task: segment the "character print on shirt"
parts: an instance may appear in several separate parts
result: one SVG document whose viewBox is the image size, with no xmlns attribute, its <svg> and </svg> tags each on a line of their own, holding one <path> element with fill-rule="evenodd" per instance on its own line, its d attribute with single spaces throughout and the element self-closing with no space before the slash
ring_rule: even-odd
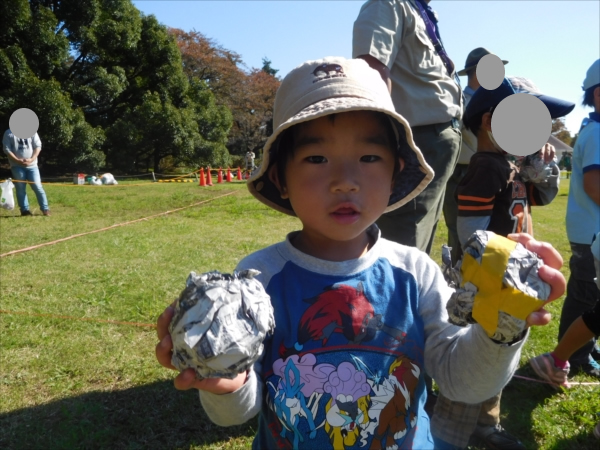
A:
<svg viewBox="0 0 600 450">
<path fill-rule="evenodd" d="M 18 138 L 17 143 L 18 141 L 18 148 L 20 152 L 22 152 L 29 148 L 29 139 L 24 139 Z"/>
<path fill-rule="evenodd" d="M 330 287 L 317 297 L 305 301 L 311 304 L 306 310 L 300 319 L 297 342 L 289 348 L 282 342 L 279 350 L 280 356 L 284 358 L 302 351 L 305 344 L 310 341 L 321 341 L 322 347 L 326 346 L 332 334 L 340 333 L 347 339 L 349 344 L 358 344 L 372 340 L 378 331 L 382 331 L 388 334 L 397 342 L 402 342 L 406 334 L 400 330 L 389 327 L 383 323 L 381 314 L 376 314 L 371 303 L 365 295 L 362 283 L 359 283 L 357 288 L 348 285 L 338 284 Z"/>
<path fill-rule="evenodd" d="M 350 362 L 343 362 L 338 366 L 336 371 L 331 373 L 328 380 L 324 385 L 324 389 L 331 397 L 325 407 L 326 415 L 325 429 L 329 436 L 333 449 L 339 449 L 354 446 L 358 439 L 361 432 L 369 423 L 368 409 L 371 403 L 370 398 L 371 388 L 367 381 L 365 373 L 359 370 Z"/>
<path fill-rule="evenodd" d="M 397 448 L 397 442 L 406 436 L 409 430 L 415 428 L 417 421 L 417 405 L 415 399 L 415 391 L 419 382 L 421 370 L 417 364 L 405 355 L 400 355 L 389 368 L 389 377 L 379 386 L 373 386 L 372 405 L 369 411 L 372 426 L 365 431 L 366 435 L 374 434 L 374 439 L 370 448 L 374 449 L 385 448 Z"/>
<path fill-rule="evenodd" d="M 525 184 L 518 180 L 513 180 L 512 185 L 512 200 L 509 211 L 513 224 L 512 233 L 528 232 L 527 222 L 526 217 L 527 197 Z"/>
<path fill-rule="evenodd" d="M 314 439 L 317 429 L 315 422 L 319 401 L 323 394 L 323 386 L 327 379 L 329 374 L 335 370 L 334 365 L 326 364 L 316 365 L 316 359 L 314 355 L 308 354 L 301 358 L 294 354 L 286 360 L 280 359 L 275 361 L 273 365 L 273 373 L 280 378 L 276 386 L 270 382 L 266 383 L 274 394 L 270 403 L 282 426 L 280 437 L 287 440 L 289 433 L 294 448 L 298 448 L 298 444 L 304 441 L 304 437 L 300 431 L 300 423 L 303 419 L 308 426 L 310 439 Z"/>
<path fill-rule="evenodd" d="M 336 367 L 327 363 L 317 364 L 316 355 L 306 354 L 301 357 L 293 355 L 286 359 L 278 359 L 273 365 L 274 382 L 268 381 L 268 402 L 282 426 L 280 431 L 272 429 L 283 441 L 279 442 L 280 446 L 298 448 L 299 444 L 314 439 L 321 428 L 326 432 L 333 449 L 362 448 L 398 448 L 408 432 L 416 426 L 416 414 L 415 391 L 418 384 L 421 371 L 416 363 L 404 355 L 397 356 L 387 371 L 389 376 L 382 379 L 371 372 L 365 362 L 353 355 L 348 355 L 352 361 L 343 361 Z"/>
</svg>

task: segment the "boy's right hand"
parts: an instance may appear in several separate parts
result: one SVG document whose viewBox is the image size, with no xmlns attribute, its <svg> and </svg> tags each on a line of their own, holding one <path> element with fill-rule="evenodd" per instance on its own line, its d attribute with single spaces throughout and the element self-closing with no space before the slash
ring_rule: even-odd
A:
<svg viewBox="0 0 600 450">
<path fill-rule="evenodd" d="M 241 387 L 245 382 L 248 375 L 245 371 L 232 380 L 224 378 L 208 378 L 201 380 L 196 379 L 195 371 L 192 369 L 187 369 L 179 373 L 174 380 L 174 385 L 177 390 L 187 390 L 193 388 L 210 392 L 216 394 L 225 394 L 233 392 Z M 156 357 L 159 363 L 163 366 L 170 369 L 177 370 L 172 364 L 171 361 L 173 346 L 168 327 L 173 317 L 175 311 L 172 303 L 159 317 L 157 321 L 157 331 L 159 342 L 156 346 Z"/>
</svg>

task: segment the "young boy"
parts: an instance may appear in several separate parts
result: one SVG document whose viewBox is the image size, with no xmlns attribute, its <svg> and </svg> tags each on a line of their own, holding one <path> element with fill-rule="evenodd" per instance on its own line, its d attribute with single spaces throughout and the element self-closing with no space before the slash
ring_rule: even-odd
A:
<svg viewBox="0 0 600 450">
<path fill-rule="evenodd" d="M 541 95 L 529 80 L 518 77 L 507 79 L 495 90 L 480 88 L 474 93 L 465 111 L 464 124 L 477 138 L 477 152 L 472 156 L 466 173 L 456 189 L 455 196 L 458 207 L 457 228 L 460 245 L 464 245 L 475 230 L 488 230 L 504 236 L 514 233 L 532 233 L 530 213 L 530 206 L 549 204 L 558 193 L 559 170 L 556 166 L 547 178 L 538 183 L 526 182 L 522 179 L 518 168 L 509 160 L 513 157 L 499 147 L 491 132 L 492 111 L 502 100 L 516 93 L 526 93 L 539 96 L 549 109 L 552 118 L 564 116 L 576 106 L 564 101 Z M 517 450 L 525 448 L 523 444 L 500 425 L 500 407 L 501 391 L 481 404 L 467 404 L 463 399 L 458 403 L 449 401 L 444 390 L 441 386 L 432 423 L 432 431 L 435 437 L 446 444 L 446 448 L 465 448 L 471 436 L 476 437 L 492 448 Z M 554 148 L 547 144 L 541 151 L 541 156 L 547 163 L 554 158 Z"/>
<path fill-rule="evenodd" d="M 600 231 L 595 238 L 590 250 L 593 256 L 596 276 L 597 298 L 594 308 L 584 313 L 573 322 L 566 331 L 553 351 L 532 358 L 529 362 L 536 373 L 543 379 L 557 386 L 569 387 L 567 378 L 570 369 L 568 361 L 575 352 L 589 342 L 592 338 L 600 336 Z M 600 439 L 600 422 L 594 432 L 597 438 Z"/>
<path fill-rule="evenodd" d="M 458 208 L 457 228 L 461 245 L 465 243 L 469 236 L 476 230 L 489 230 L 506 237 L 510 233 L 531 232 L 530 206 L 550 204 L 558 192 L 559 172 L 558 167 L 554 166 L 553 171 L 543 180 L 537 183 L 529 182 L 521 176 L 516 165 L 510 161 L 514 158 L 499 146 L 493 136 L 491 127 L 492 113 L 498 104 L 507 97 L 516 93 L 536 91 L 530 81 L 522 78 L 515 77 L 510 79 L 505 79 L 497 89 L 493 90 L 479 88 L 473 96 L 465 112 L 464 123 L 477 137 L 477 152 L 471 159 L 467 173 L 457 188 L 456 193 Z M 551 118 L 561 117 L 571 112 L 576 104 L 532 92 L 548 107 Z M 555 157 L 552 145 L 546 144 L 539 153 L 547 164 Z"/>
<path fill-rule="evenodd" d="M 567 233 L 572 253 L 570 261 L 570 274 L 567 293 L 561 312 L 558 339 L 562 338 L 571 324 L 586 311 L 593 309 L 597 301 L 599 294 L 593 280 L 595 276 L 593 258 L 590 247 L 593 236 L 600 231 L 600 59 L 594 62 L 587 71 L 583 84 L 584 96 L 583 105 L 594 109 L 584 121 L 580 130 L 578 138 L 573 150 L 571 178 L 566 217 Z M 596 378 L 600 378 L 600 354 L 592 339 L 569 357 L 571 375 L 580 372 Z"/>
<path fill-rule="evenodd" d="M 275 334 L 266 340 L 262 357 L 251 370 L 234 379 L 195 380 L 193 370 L 182 371 L 174 381 L 177 389 L 199 388 L 202 405 L 213 422 L 223 426 L 240 424 L 260 413 L 259 428 L 252 447 L 256 449 L 285 448 L 433 448 L 425 402 L 425 370 L 453 397 L 476 403 L 499 391 L 516 369 L 524 336 L 511 345 L 499 345 L 490 340 L 479 325 L 461 328 L 448 324 L 445 305 L 451 293 L 438 266 L 423 252 L 382 239 L 374 221 L 383 213 L 403 205 L 422 191 L 433 175 L 413 141 L 408 122 L 395 112 L 387 88 L 377 72 L 360 59 L 331 58 L 308 62 L 294 69 L 281 83 L 274 105 L 274 132 L 265 145 L 261 167 L 250 179 L 248 189 L 258 200 L 284 213 L 299 217 L 303 229 L 289 234 L 285 240 L 242 259 L 237 269 L 256 268 L 275 309 Z M 560 267 L 560 254 L 522 234 L 519 240 L 546 259 L 548 266 L 541 275 L 553 285 L 553 299 L 560 295 L 566 283 L 556 268 Z M 163 366 L 173 368 L 170 362 L 172 344 L 166 328 L 174 313 L 169 307 L 158 320 L 157 359 Z M 550 319 L 542 309 L 528 317 L 530 324 L 545 324 Z"/>
</svg>

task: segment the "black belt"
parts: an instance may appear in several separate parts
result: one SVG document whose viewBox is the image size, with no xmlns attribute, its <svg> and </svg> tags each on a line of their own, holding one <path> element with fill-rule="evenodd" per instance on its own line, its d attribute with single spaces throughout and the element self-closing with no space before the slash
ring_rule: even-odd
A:
<svg viewBox="0 0 600 450">
<path fill-rule="evenodd" d="M 460 120 L 456 118 L 452 118 L 450 121 L 442 123 L 430 124 L 426 125 L 414 126 L 410 128 L 415 129 L 420 129 L 431 128 L 444 129 L 450 127 L 454 128 L 455 129 L 460 129 Z"/>
</svg>

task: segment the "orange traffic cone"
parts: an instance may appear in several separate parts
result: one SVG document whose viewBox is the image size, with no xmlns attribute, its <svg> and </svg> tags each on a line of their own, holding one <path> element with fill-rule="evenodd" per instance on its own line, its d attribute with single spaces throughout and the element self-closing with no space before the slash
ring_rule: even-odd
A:
<svg viewBox="0 0 600 450">
<path fill-rule="evenodd" d="M 212 181 L 211 175 L 211 171 L 210 167 L 207 167 L 207 176 L 206 185 L 209 186 L 213 186 Z"/>
<path fill-rule="evenodd" d="M 217 183 L 223 183 L 223 177 L 222 170 L 220 167 L 218 170 L 218 174 Z"/>
<path fill-rule="evenodd" d="M 241 169 L 242 168 L 238 167 L 237 176 L 237 180 L 242 180 L 242 174 Z"/>
<path fill-rule="evenodd" d="M 205 169 L 201 168 L 199 174 L 199 186 L 206 186 L 205 178 L 204 174 L 204 170 Z"/>
<path fill-rule="evenodd" d="M 232 182 L 232 179 L 231 170 L 228 166 L 226 177 L 226 181 L 228 182 Z"/>
</svg>

